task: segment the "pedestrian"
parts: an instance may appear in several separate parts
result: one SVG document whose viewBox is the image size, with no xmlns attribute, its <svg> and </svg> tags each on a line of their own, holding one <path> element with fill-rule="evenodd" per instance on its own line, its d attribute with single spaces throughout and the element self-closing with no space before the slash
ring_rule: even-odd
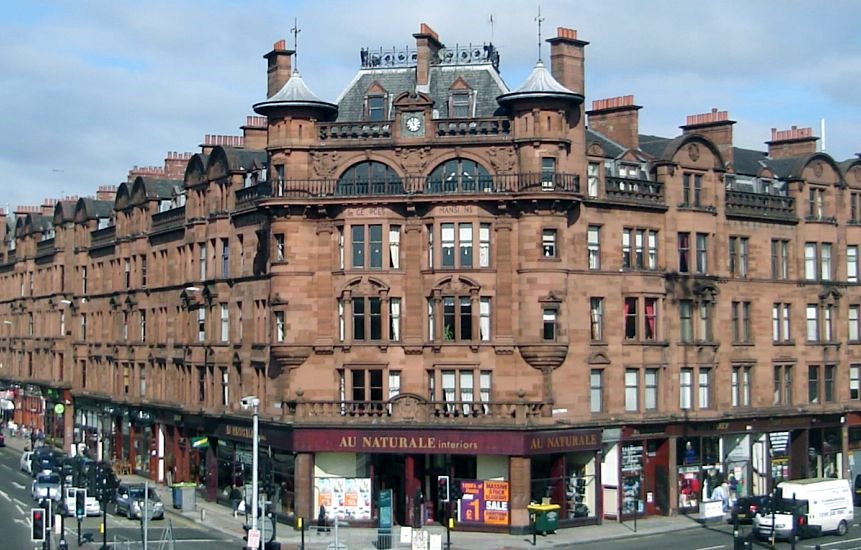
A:
<svg viewBox="0 0 861 550">
<path fill-rule="evenodd" d="M 231 490 L 229 496 L 232 505 L 233 517 L 238 517 L 239 506 L 242 499 L 242 494 L 238 486 L 234 483 L 231 487 Z"/>
<path fill-rule="evenodd" d="M 711 500 L 720 500 L 722 503 L 722 508 L 724 512 L 728 511 L 728 496 L 723 484 L 716 486 L 713 491 L 711 496 Z"/>
<path fill-rule="evenodd" d="M 329 533 L 329 529 L 327 523 L 326 511 L 325 506 L 321 504 L 319 510 L 317 521 L 318 529 L 317 531 L 318 535 L 325 529 L 325 532 Z"/>
</svg>

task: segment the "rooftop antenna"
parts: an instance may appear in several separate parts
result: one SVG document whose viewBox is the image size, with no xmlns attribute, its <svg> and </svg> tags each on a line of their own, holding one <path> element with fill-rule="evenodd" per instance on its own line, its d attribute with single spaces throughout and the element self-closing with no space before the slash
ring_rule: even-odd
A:
<svg viewBox="0 0 861 550">
<path fill-rule="evenodd" d="M 489 22 L 491 30 L 491 43 L 493 43 L 494 39 L 494 25 L 495 21 L 494 14 L 490 13 L 492 14 L 489 14 Z"/>
<path fill-rule="evenodd" d="M 821 119 L 821 151 L 825 152 L 826 148 L 826 122 L 824 117 L 822 118 Z"/>
<path fill-rule="evenodd" d="M 541 55 L 541 43 L 542 45 L 541 36 L 541 25 L 544 20 L 545 19 L 541 17 L 540 6 L 539 4 L 538 9 L 538 14 L 535 20 L 537 22 L 538 32 L 538 62 L 542 62 Z"/>
<path fill-rule="evenodd" d="M 294 71 L 298 71 L 298 35 L 302 30 L 298 27 L 297 18 L 294 17 L 294 26 L 289 30 L 294 36 Z"/>
</svg>

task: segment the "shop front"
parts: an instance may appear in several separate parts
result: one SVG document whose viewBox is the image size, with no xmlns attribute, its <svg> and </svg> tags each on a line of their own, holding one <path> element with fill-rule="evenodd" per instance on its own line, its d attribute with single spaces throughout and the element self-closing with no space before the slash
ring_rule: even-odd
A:
<svg viewBox="0 0 861 550">
<path fill-rule="evenodd" d="M 606 497 L 604 508 L 604 517 L 624 520 L 647 515 L 666 515 L 670 513 L 669 483 L 670 441 L 662 426 L 645 425 L 634 427 L 630 426 L 619 429 L 605 431 L 605 449 L 601 466 L 603 474 L 603 492 Z"/>
<path fill-rule="evenodd" d="M 599 470 L 600 430 L 562 430 L 539 432 L 518 431 L 355 429 L 297 428 L 294 434 L 297 472 L 308 471 L 310 477 L 296 476 L 296 495 L 308 495 L 307 499 L 297 499 L 297 513 L 316 518 L 322 506 L 328 518 L 337 517 L 357 525 L 372 525 L 378 517 L 377 496 L 391 491 L 392 516 L 396 524 L 416 527 L 429 523 L 441 523 L 454 516 L 461 530 L 526 532 L 529 524 L 528 504 L 544 502 L 559 505 L 560 527 L 599 522 L 601 506 Z"/>
</svg>

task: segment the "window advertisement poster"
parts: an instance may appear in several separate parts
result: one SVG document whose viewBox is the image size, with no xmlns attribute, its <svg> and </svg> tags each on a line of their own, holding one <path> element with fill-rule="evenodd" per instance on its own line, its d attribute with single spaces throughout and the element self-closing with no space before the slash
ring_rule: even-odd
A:
<svg viewBox="0 0 861 550">
<path fill-rule="evenodd" d="M 509 522 L 509 506 L 510 492 L 509 483 L 504 481 L 463 480 L 459 482 L 462 496 L 458 503 L 458 522 L 463 523 L 507 526 Z"/>
<path fill-rule="evenodd" d="M 327 517 L 332 518 L 362 520 L 371 520 L 371 478 L 345 478 L 317 477 L 315 481 L 315 491 L 317 495 L 317 510 L 321 506 L 325 506 Z"/>
</svg>

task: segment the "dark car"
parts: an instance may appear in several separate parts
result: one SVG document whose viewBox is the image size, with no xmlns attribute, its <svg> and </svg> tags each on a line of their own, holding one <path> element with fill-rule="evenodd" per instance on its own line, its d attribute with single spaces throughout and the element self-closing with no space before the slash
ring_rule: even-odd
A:
<svg viewBox="0 0 861 550">
<path fill-rule="evenodd" d="M 729 523 L 734 523 L 736 522 L 749 524 L 753 522 L 754 517 L 758 511 L 762 511 L 768 505 L 770 498 L 768 495 L 757 495 L 753 496 L 738 497 L 731 509 L 731 514 L 729 519 Z"/>
</svg>

